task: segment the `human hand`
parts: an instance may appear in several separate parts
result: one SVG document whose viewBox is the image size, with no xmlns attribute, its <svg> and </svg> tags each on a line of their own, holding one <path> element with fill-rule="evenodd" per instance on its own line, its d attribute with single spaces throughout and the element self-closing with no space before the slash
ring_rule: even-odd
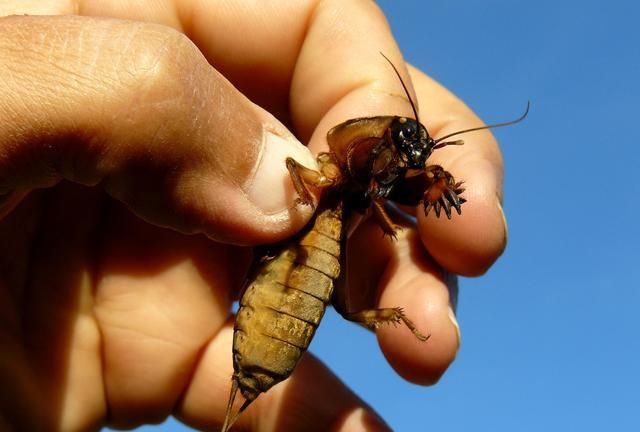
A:
<svg viewBox="0 0 640 432">
<path fill-rule="evenodd" d="M 401 57 L 383 17 L 372 2 L 282 2 L 244 8 L 234 1 L 214 9 L 197 2 L 179 2 L 169 8 L 141 1 L 125 8 L 118 1 L 84 2 L 74 8 L 60 2 L 4 3 L 2 14 L 76 14 L 129 19 L 135 22 L 81 17 L 15 17 L 0 19 L 0 194 L 36 189 L 0 222 L 0 335 L 2 342 L 0 421 L 15 429 L 92 429 L 103 425 L 128 426 L 161 420 L 170 413 L 196 428 L 216 429 L 222 421 L 231 378 L 231 338 L 230 303 L 249 262 L 248 250 L 239 246 L 275 241 L 299 231 L 310 215 L 308 209 L 296 208 L 284 161 L 286 155 L 312 165 L 312 157 L 273 116 L 271 112 L 315 152 L 326 149 L 326 131 L 347 119 L 369 115 L 412 114 L 395 76 L 377 53 L 381 50 L 400 67 Z M 351 272 L 350 289 L 356 292 L 379 286 L 381 306 L 403 306 L 416 325 L 433 336 L 422 345 L 403 329 L 382 329 L 378 336 L 385 355 L 401 375 L 417 383 L 434 383 L 454 358 L 458 345 L 457 327 L 450 319 L 448 294 L 440 265 L 455 273 L 480 274 L 490 266 L 504 248 L 505 232 L 498 199 L 502 172 L 499 152 L 488 131 L 467 136 L 464 148 L 438 150 L 433 157 L 468 185 L 463 215 L 450 221 L 419 217 L 419 237 L 407 229 L 396 244 L 382 239 L 377 228 L 365 223 L 351 241 Z M 364 404 L 318 362 L 308 355 L 292 378 L 261 397 L 237 422 L 247 427 L 280 430 L 374 428 L 377 421 Z M 411 69 L 422 119 L 434 136 L 478 124 L 478 120 L 458 100 L 418 71 Z"/>
</svg>

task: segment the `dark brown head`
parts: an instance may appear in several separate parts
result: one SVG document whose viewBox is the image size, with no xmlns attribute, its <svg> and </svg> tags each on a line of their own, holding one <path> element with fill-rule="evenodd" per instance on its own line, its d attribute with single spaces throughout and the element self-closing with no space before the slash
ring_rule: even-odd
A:
<svg viewBox="0 0 640 432">
<path fill-rule="evenodd" d="M 517 119 L 507 122 L 461 130 L 441 137 L 436 140 L 431 137 L 424 125 L 420 123 L 416 106 L 399 72 L 395 66 L 382 52 L 381 54 L 392 67 L 398 77 L 412 108 L 415 118 L 398 117 L 391 123 L 391 134 L 393 142 L 402 159 L 406 164 L 406 168 L 425 170 L 427 160 L 434 150 L 451 145 L 463 145 L 463 140 L 446 141 L 444 140 L 457 135 L 480 130 L 506 126 L 520 122 L 528 115 L 530 105 L 529 102 L 523 115 Z"/>
<path fill-rule="evenodd" d="M 412 108 L 415 118 L 398 117 L 391 123 L 391 135 L 396 148 L 407 168 L 412 169 L 424 169 L 426 165 L 426 161 L 431 154 L 435 147 L 435 142 L 429 135 L 427 129 L 420 123 L 418 115 L 417 109 L 403 80 L 399 72 L 393 63 L 382 52 L 381 54 L 389 63 L 398 77 Z"/>
<path fill-rule="evenodd" d="M 391 122 L 391 137 L 402 160 L 408 169 L 424 169 L 427 160 L 434 148 L 435 144 L 434 140 L 430 137 L 425 127 L 416 120 L 410 118 L 400 117 Z"/>
</svg>

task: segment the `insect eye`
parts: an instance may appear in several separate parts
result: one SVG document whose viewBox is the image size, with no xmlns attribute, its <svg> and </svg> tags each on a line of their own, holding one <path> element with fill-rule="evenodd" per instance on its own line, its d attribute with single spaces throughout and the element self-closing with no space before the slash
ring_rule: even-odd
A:
<svg viewBox="0 0 640 432">
<path fill-rule="evenodd" d="M 419 144 L 420 140 L 418 125 L 416 121 L 412 119 L 400 118 L 391 125 L 391 136 L 394 143 L 399 151 L 408 154 L 411 152 L 411 148 Z"/>
<path fill-rule="evenodd" d="M 414 136 L 416 132 L 416 128 L 411 124 L 404 124 L 400 131 L 400 137 L 404 139 L 406 139 L 410 138 Z"/>
</svg>

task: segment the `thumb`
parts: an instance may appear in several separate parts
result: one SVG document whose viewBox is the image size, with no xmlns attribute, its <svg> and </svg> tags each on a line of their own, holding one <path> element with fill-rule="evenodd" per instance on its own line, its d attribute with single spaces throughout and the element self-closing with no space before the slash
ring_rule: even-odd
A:
<svg viewBox="0 0 640 432">
<path fill-rule="evenodd" d="M 101 186 L 146 221 L 188 233 L 203 233 L 216 240 L 242 244 L 270 242 L 289 235 L 301 227 L 310 215 L 310 209 L 293 208 L 294 195 L 285 165 L 286 156 L 291 156 L 307 166 L 314 166 L 312 155 L 274 117 L 245 98 L 220 74 L 212 68 L 194 45 L 182 34 L 165 27 L 143 23 L 81 17 L 20 17 L 0 18 L 0 74 L 3 88 L 0 97 L 0 194 L 32 188 L 49 187 L 62 180 Z"/>
</svg>

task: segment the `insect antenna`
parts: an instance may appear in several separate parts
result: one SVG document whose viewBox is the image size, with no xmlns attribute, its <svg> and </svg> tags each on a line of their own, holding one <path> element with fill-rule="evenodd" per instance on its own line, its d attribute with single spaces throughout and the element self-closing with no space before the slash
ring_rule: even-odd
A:
<svg viewBox="0 0 640 432">
<path fill-rule="evenodd" d="M 228 404 L 226 409 L 224 421 L 221 432 L 228 432 L 239 416 L 253 401 L 246 399 L 236 414 L 231 418 L 231 412 L 233 405 L 238 389 L 238 379 L 234 376 L 232 379 L 232 386 Z"/>
<path fill-rule="evenodd" d="M 395 66 L 387 56 L 385 56 L 381 51 L 380 53 L 391 66 L 395 72 L 400 81 L 400 82 L 409 101 L 413 111 L 415 117 L 415 121 L 419 123 L 419 119 L 418 114 L 416 107 L 404 82 L 399 72 Z"/>
<path fill-rule="evenodd" d="M 530 101 L 528 101 L 525 112 L 518 118 L 514 120 L 506 122 L 472 128 L 459 131 L 441 137 L 434 141 L 435 144 L 434 149 L 440 148 L 449 145 L 463 145 L 463 140 L 458 140 L 450 142 L 445 142 L 441 144 L 437 144 L 444 140 L 453 136 L 461 134 L 480 130 L 489 129 L 507 126 L 515 124 L 520 122 L 526 118 L 528 114 L 530 107 Z"/>
</svg>

